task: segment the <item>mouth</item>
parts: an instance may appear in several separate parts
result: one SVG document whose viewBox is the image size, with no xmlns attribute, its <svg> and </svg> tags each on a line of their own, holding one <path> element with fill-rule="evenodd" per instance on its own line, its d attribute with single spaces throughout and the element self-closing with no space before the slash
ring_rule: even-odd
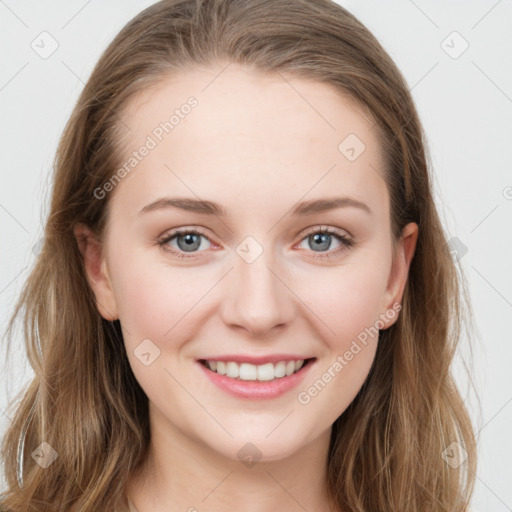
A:
<svg viewBox="0 0 512 512">
<path fill-rule="evenodd" d="M 197 361 L 210 372 L 238 381 L 268 382 L 281 380 L 301 372 L 315 361 L 317 357 L 312 358 L 272 362 L 257 365 L 244 362 L 240 363 L 233 361 L 220 361 L 200 359 Z"/>
<path fill-rule="evenodd" d="M 312 370 L 317 363 L 317 357 L 302 359 L 292 359 L 288 356 L 286 360 L 281 359 L 280 354 L 268 357 L 260 357 L 258 362 L 264 364 L 253 364 L 247 362 L 248 357 L 238 356 L 232 357 L 240 361 L 232 361 L 230 356 L 223 357 L 224 361 L 200 359 L 196 361 L 197 366 L 208 380 L 221 390 L 238 399 L 259 400 L 270 400 L 289 393 L 298 386 Z M 250 358 L 254 363 L 257 358 Z"/>
</svg>

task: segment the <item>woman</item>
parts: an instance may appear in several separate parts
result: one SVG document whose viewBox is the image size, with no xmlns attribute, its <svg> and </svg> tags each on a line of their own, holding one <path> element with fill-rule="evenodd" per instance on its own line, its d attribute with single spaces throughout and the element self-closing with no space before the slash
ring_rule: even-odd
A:
<svg viewBox="0 0 512 512">
<path fill-rule="evenodd" d="M 476 452 L 472 424 L 449 370 L 459 336 L 459 283 L 433 199 L 423 132 L 404 78 L 376 39 L 345 9 L 327 0 L 163 0 L 142 11 L 115 38 L 97 64 L 80 97 L 62 137 L 55 162 L 54 188 L 42 251 L 20 299 L 13 320 L 23 312 L 28 354 L 36 376 L 23 396 L 2 446 L 8 487 L 1 501 L 7 511 L 187 510 L 466 511 L 474 483 Z"/>
</svg>

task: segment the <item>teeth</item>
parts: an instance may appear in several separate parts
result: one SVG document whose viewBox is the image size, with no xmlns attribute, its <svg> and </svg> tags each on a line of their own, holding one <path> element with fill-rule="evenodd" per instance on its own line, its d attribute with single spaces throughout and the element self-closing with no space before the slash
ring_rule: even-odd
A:
<svg viewBox="0 0 512 512">
<path fill-rule="evenodd" d="M 255 381 L 269 381 L 291 375 L 301 369 L 305 360 L 298 360 L 296 361 L 281 361 L 275 364 L 271 363 L 267 363 L 262 365 L 255 365 L 247 363 L 243 363 L 239 364 L 235 362 L 210 361 L 206 361 L 207 367 L 221 375 L 240 380 Z"/>
<path fill-rule="evenodd" d="M 238 365 L 234 362 L 227 362 L 225 366 L 226 371 L 225 374 L 229 377 L 234 378 L 238 378 L 239 376 L 239 369 Z"/>
</svg>

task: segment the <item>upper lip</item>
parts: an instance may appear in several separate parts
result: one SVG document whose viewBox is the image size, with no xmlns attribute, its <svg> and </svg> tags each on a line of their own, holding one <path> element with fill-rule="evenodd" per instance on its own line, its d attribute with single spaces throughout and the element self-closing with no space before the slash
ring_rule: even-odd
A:
<svg viewBox="0 0 512 512">
<path fill-rule="evenodd" d="M 223 355 L 207 357 L 199 359 L 199 361 L 215 361 L 245 363 L 256 365 L 261 365 L 267 363 L 277 363 L 281 361 L 294 361 L 312 359 L 314 356 L 306 356 L 290 354 L 273 354 L 257 356 L 243 355 L 234 355 Z"/>
</svg>

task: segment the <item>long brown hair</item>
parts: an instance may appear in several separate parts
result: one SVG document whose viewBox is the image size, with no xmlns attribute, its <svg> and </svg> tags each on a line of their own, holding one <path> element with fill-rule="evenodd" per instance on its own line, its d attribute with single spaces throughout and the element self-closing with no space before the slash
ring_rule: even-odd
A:
<svg viewBox="0 0 512 512">
<path fill-rule="evenodd" d="M 366 110 L 375 123 L 385 156 L 385 176 L 391 200 L 391 224 L 395 241 L 408 221 L 419 224 L 419 236 L 397 323 L 381 333 L 374 364 L 359 394 L 333 425 L 328 464 L 329 490 L 343 512 L 460 512 L 467 508 L 475 480 L 476 450 L 473 426 L 450 370 L 463 323 L 463 281 L 447 247 L 447 239 L 433 200 L 432 180 L 424 133 L 405 79 L 374 36 L 352 14 L 329 0 L 163 0 L 142 11 L 120 31 L 101 57 L 80 96 L 62 136 L 55 159 L 52 198 L 41 251 L 19 299 L 7 330 L 11 335 L 15 319 L 21 315 L 27 354 L 35 375 L 16 403 L 12 423 L 3 441 L 2 454 L 8 488 L 0 501 L 9 511 L 102 511 L 119 509 L 127 481 L 144 460 L 150 438 L 147 397 L 132 374 L 124 348 L 119 321 L 107 321 L 99 314 L 93 293 L 87 281 L 73 228 L 80 221 L 102 236 L 108 216 L 109 195 L 99 201 L 93 193 L 113 176 L 121 162 L 119 133 L 120 113 L 134 95 L 183 67 L 221 62 L 242 64 L 264 72 L 282 72 L 331 84 Z M 456 447 L 462 464 L 448 464 L 445 450 Z M 36 460 L 39 449 L 47 459 L 55 456 L 49 447 L 56 451 L 57 457 L 44 469 Z"/>
</svg>

